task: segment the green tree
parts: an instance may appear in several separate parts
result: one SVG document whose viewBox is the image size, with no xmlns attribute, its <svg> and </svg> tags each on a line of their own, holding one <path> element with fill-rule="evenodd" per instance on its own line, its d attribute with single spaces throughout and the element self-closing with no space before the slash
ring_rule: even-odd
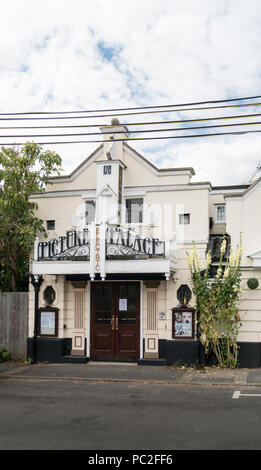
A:
<svg viewBox="0 0 261 470">
<path fill-rule="evenodd" d="M 43 151 L 42 147 L 33 142 L 27 142 L 20 150 L 2 147 L 0 154 L 0 288 L 4 291 L 15 291 L 24 290 L 28 282 L 25 275 L 29 268 L 29 256 L 32 249 L 34 240 L 37 234 L 46 236 L 46 232 L 43 225 L 43 221 L 36 216 L 37 204 L 30 200 L 30 195 L 39 192 L 43 192 L 47 183 L 51 184 L 50 177 L 54 175 L 59 175 L 61 170 L 61 159 L 58 154 L 49 150 Z"/>
</svg>

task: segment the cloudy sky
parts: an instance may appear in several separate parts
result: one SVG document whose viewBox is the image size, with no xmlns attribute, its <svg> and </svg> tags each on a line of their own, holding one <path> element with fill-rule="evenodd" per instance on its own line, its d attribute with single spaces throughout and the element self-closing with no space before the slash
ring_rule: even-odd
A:
<svg viewBox="0 0 261 470">
<path fill-rule="evenodd" d="M 1 3 L 0 76 L 0 112 L 60 111 L 85 110 L 160 105 L 261 95 L 261 0 L 181 0 L 133 0 L 129 2 L 121 0 L 19 0 L 9 0 Z M 235 135 L 193 139 L 134 141 L 129 143 L 159 167 L 193 166 L 196 172 L 194 180 L 209 181 L 217 185 L 242 183 L 253 173 L 261 159 L 261 132 L 239 136 Z M 124 116 L 120 118 L 122 123 L 188 119 L 256 113 L 261 113 L 261 106 L 240 108 L 194 111 L 135 116 Z M 66 174 L 71 171 L 100 144 L 48 145 L 47 147 L 60 153 Z M 54 121 L 1 121 L 1 127 L 22 126 L 100 123 L 109 125 L 111 117 L 91 119 L 77 119 Z M 30 131 L 0 129 L 1 135 L 13 136 L 0 139 L 0 143 L 21 141 L 20 137 L 12 137 Z M 261 121 L 261 117 L 231 120 L 225 122 Z M 188 130 L 177 133 L 165 131 L 165 135 L 188 135 Z M 58 133 L 57 128 L 29 132 Z M 216 132 L 239 131 L 235 128 L 221 128 Z M 88 132 L 81 129 L 67 129 L 67 132 Z M 261 125 L 248 126 L 248 130 L 261 129 Z M 100 138 L 95 136 L 80 138 L 87 140 Z M 210 124 L 202 122 L 196 125 Z"/>
</svg>

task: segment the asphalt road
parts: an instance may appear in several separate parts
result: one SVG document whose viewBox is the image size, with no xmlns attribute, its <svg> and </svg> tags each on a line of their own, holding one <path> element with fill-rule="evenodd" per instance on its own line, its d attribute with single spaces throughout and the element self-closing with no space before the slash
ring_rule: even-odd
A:
<svg viewBox="0 0 261 470">
<path fill-rule="evenodd" d="M 0 381 L 0 450 L 130 450 L 134 449 L 175 450 L 210 450 L 261 449 L 261 396 L 253 397 L 242 396 L 238 399 L 232 399 L 234 391 L 239 389 L 242 393 L 261 394 L 261 388 L 235 385 L 235 387 L 166 384 L 162 385 L 154 384 L 101 383 L 77 381 L 43 381 L 33 380 L 17 381 L 8 379 Z"/>
</svg>

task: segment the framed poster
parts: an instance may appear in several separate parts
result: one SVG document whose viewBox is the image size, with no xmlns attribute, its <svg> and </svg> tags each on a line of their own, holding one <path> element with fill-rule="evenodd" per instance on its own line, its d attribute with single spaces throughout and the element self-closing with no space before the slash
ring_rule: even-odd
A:
<svg viewBox="0 0 261 470">
<path fill-rule="evenodd" d="M 39 308 L 38 311 L 38 336 L 46 336 L 57 337 L 58 335 L 58 309 L 53 307 L 45 307 L 43 308 Z"/>
<path fill-rule="evenodd" d="M 183 307 L 179 308 L 172 308 L 173 318 L 173 332 L 172 337 L 175 339 L 194 339 L 195 335 L 195 309 Z"/>
<path fill-rule="evenodd" d="M 120 298 L 119 301 L 119 311 L 127 311 L 127 299 L 123 298 Z"/>
</svg>

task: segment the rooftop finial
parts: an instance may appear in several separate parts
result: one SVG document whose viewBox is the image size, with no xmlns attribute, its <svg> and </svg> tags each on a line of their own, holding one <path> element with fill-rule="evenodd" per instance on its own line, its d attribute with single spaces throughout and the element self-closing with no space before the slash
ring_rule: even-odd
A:
<svg viewBox="0 0 261 470">
<path fill-rule="evenodd" d="M 119 125 L 120 123 L 118 119 L 116 118 L 112 118 L 111 123 L 113 125 Z"/>
</svg>

